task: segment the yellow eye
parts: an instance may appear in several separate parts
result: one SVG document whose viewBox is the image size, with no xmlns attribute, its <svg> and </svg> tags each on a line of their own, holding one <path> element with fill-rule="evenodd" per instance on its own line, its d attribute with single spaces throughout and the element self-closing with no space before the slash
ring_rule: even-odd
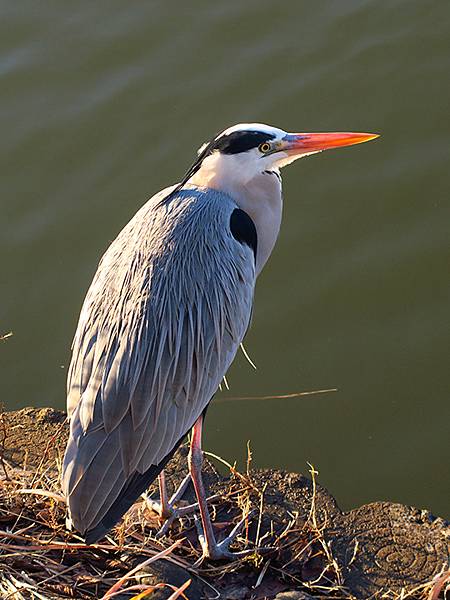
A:
<svg viewBox="0 0 450 600">
<path fill-rule="evenodd" d="M 261 144 L 260 143 L 259 148 L 260 152 L 265 153 L 269 152 L 270 148 L 271 150 L 271 146 L 269 143 L 265 142 Z"/>
</svg>

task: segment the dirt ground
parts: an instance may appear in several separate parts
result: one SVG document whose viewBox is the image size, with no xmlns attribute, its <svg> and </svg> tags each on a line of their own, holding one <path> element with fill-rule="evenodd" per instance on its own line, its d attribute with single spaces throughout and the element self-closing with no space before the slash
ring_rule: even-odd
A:
<svg viewBox="0 0 450 600">
<path fill-rule="evenodd" d="M 105 544 L 88 547 L 74 533 L 67 532 L 65 526 L 65 504 L 59 496 L 58 473 L 67 437 L 65 414 L 51 409 L 25 409 L 0 415 L 0 598 L 109 598 L 108 589 L 133 567 L 177 543 L 167 558 L 153 562 L 122 584 L 115 598 L 150 597 L 154 600 L 183 597 L 193 600 L 219 597 L 228 600 L 297 600 L 309 598 L 444 598 L 445 576 L 450 564 L 450 528 L 448 523 L 426 512 L 399 504 L 376 502 L 344 513 L 340 510 L 331 494 L 317 483 L 314 472 L 310 476 L 274 470 L 250 470 L 244 473 L 231 472 L 227 477 L 219 475 L 211 462 L 207 466 L 207 481 L 211 494 L 218 494 L 210 506 L 219 538 L 245 511 L 256 510 L 235 549 L 266 546 L 272 549 L 226 565 L 219 563 L 197 563 L 200 556 L 194 519 L 188 517 L 176 523 L 166 538 L 157 541 L 154 537 L 157 520 L 140 502 L 133 507 Z M 185 476 L 187 448 L 183 446 L 166 469 L 168 482 L 173 488 Z M 192 490 L 187 490 L 185 504 L 193 500 Z M 191 580 L 184 592 L 175 592 Z M 138 584 L 141 596 L 130 588 Z"/>
</svg>

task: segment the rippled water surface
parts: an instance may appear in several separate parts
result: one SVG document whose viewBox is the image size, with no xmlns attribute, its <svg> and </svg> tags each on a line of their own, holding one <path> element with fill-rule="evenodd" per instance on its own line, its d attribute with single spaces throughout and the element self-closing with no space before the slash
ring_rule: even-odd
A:
<svg viewBox="0 0 450 600">
<path fill-rule="evenodd" d="M 400 1 L 240 2 L 107 1 L 64 3 L 45 1 L 2 2 L 0 26 L 0 62 L 1 260 L 0 333 L 15 333 L 0 345 L 1 400 L 9 409 L 33 404 L 64 407 L 66 374 L 71 342 L 80 306 L 101 254 L 121 228 L 150 195 L 181 177 L 201 143 L 235 121 L 263 121 L 292 131 L 353 130 L 382 132 L 378 141 L 307 158 L 284 171 L 285 213 L 281 236 L 271 260 L 259 280 L 253 323 L 245 345 L 258 368 L 255 372 L 240 355 L 228 376 L 232 390 L 220 395 L 208 413 L 205 446 L 231 461 L 244 459 L 247 440 L 251 440 L 254 464 L 304 471 L 310 460 L 344 509 L 375 499 L 402 501 L 449 516 L 449 312 L 448 259 L 450 4 L 444 1 Z M 338 392 L 295 399 L 224 402 L 224 397 L 279 394 L 334 387 Z"/>
</svg>

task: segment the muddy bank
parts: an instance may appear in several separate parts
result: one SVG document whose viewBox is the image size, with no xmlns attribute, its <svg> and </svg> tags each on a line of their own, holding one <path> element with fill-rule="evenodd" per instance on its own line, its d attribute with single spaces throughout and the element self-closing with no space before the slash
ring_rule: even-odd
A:
<svg viewBox="0 0 450 600">
<path fill-rule="evenodd" d="M 449 568 L 450 524 L 426 511 L 394 503 L 376 502 L 342 513 L 331 494 L 308 476 L 274 470 L 257 470 L 222 478 L 210 463 L 207 478 L 211 492 L 219 495 L 213 506 L 217 531 L 226 531 L 242 512 L 252 506 L 257 512 L 237 550 L 256 542 L 272 547 L 272 552 L 227 566 L 215 563 L 194 566 L 199 554 L 194 521 L 188 518 L 174 526 L 168 539 L 161 542 L 167 546 L 178 540 L 182 540 L 174 553 L 175 561 L 160 560 L 149 566 L 138 581 L 143 587 L 166 582 L 176 587 L 192 579 L 184 594 L 191 600 L 220 597 L 229 600 L 296 599 L 312 597 L 343 598 L 427 598 L 431 592 L 434 578 Z M 76 573 L 83 573 L 84 578 L 73 582 L 61 575 L 61 586 L 49 598 L 83 598 L 102 597 L 112 581 L 146 558 L 143 549 L 151 546 L 152 525 L 156 525 L 154 516 L 133 510 L 111 537 L 118 546 L 94 551 L 85 547 L 67 533 L 64 526 L 64 505 L 53 498 L 37 498 L 14 483 L 26 472 L 29 478 L 34 471 L 42 474 L 41 482 L 50 482 L 57 493 L 57 466 L 63 454 L 67 433 L 64 414 L 53 409 L 28 409 L 2 414 L 0 425 L 0 455 L 4 462 L 0 469 L 0 564 L 5 574 L 22 572 L 37 584 L 48 576 L 42 561 L 42 547 L 52 541 L 51 560 Z M 168 479 L 174 487 L 186 473 L 186 448 L 181 448 L 167 470 Z M 147 597 L 162 599 L 174 592 L 164 587 Z M 32 591 L 23 589 L 16 598 L 33 598 Z M 38 511 L 35 521 L 40 529 L 33 531 L 33 511 Z M 93 582 L 97 576 L 94 588 L 85 582 L 89 576 Z M 134 594 L 124 592 L 119 597 L 131 598 Z M 64 551 L 56 545 L 63 542 L 68 544 Z M 186 501 L 192 500 L 192 490 L 188 490 Z M 45 520 L 39 511 L 51 513 Z M 142 540 L 141 551 L 136 540 Z"/>
</svg>

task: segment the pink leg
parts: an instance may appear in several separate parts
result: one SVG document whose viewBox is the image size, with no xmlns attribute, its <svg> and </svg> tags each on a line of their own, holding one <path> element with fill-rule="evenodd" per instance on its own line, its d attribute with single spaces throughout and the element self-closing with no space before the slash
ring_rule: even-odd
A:
<svg viewBox="0 0 450 600">
<path fill-rule="evenodd" d="M 172 514 L 173 510 L 169 503 L 167 495 L 167 490 L 164 470 L 158 475 L 158 480 L 160 495 L 160 501 L 161 511 L 160 515 L 162 519 L 168 519 Z"/>
<path fill-rule="evenodd" d="M 207 501 L 201 472 L 203 459 L 203 453 L 201 447 L 203 416 L 201 415 L 197 420 L 192 430 L 191 448 L 188 459 L 189 469 L 197 498 L 201 519 L 203 532 L 199 535 L 199 539 L 203 552 L 203 556 L 214 560 L 235 558 L 247 555 L 255 550 L 249 550 L 233 553 L 228 550 L 229 546 L 242 529 L 248 519 L 248 515 L 241 520 L 234 528 L 228 537 L 217 544 L 207 506 Z"/>
</svg>

